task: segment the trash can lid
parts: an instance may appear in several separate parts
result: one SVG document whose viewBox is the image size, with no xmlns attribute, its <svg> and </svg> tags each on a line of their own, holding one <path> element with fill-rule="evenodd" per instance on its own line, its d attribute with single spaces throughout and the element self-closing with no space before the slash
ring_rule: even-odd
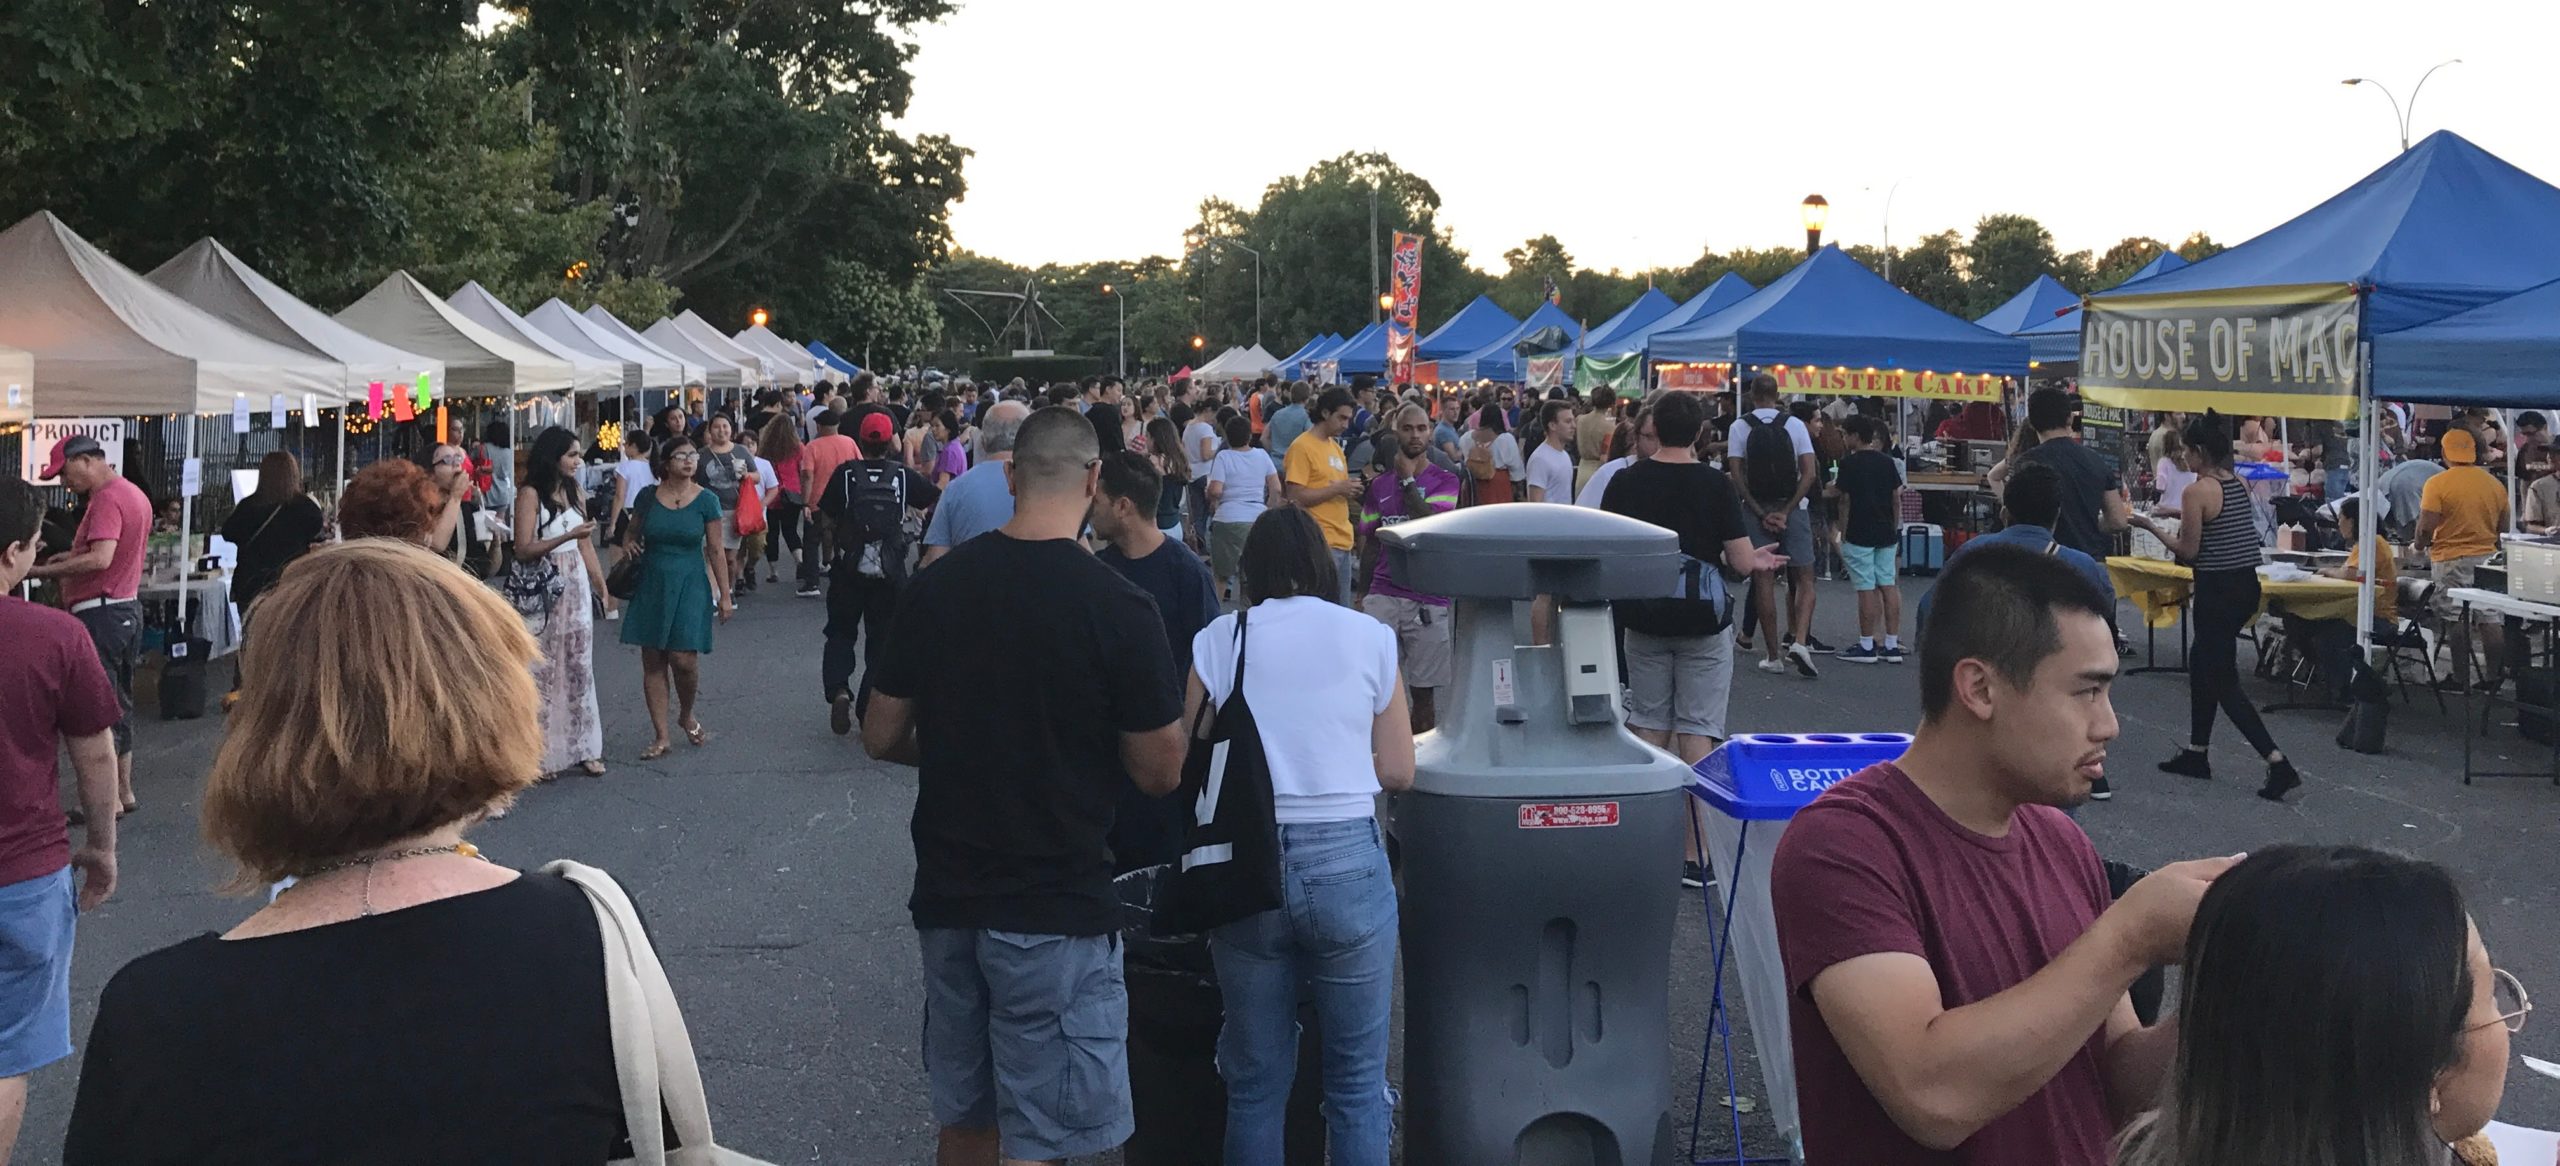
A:
<svg viewBox="0 0 2560 1166">
<path fill-rule="evenodd" d="M 1912 739 L 1908 733 L 1755 733 L 1736 736 L 1695 765 L 1691 793 L 1729 817 L 1741 820 L 1785 820 L 1839 781 L 1871 765 L 1897 758 L 1908 749 Z"/>
<path fill-rule="evenodd" d="M 1448 512 L 1386 528 L 1379 536 L 1397 580 L 1424 593 L 1459 597 L 1527 599 L 1549 594 L 1571 603 L 1668 596 L 1682 562 L 1677 535 L 1668 529 L 1611 512 L 1559 504 L 1522 503 L 1481 506 Z"/>
</svg>

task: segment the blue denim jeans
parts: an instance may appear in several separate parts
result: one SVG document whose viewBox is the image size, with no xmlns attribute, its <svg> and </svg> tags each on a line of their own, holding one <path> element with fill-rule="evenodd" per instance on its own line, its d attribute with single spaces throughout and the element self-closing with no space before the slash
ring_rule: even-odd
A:
<svg viewBox="0 0 2560 1166">
<path fill-rule="evenodd" d="M 1397 899 L 1376 821 L 1365 819 L 1280 826 L 1285 906 L 1215 929 L 1211 947 L 1226 1011 L 1217 1058 L 1229 1095 L 1225 1166 L 1280 1166 L 1287 1099 L 1296 1070 L 1300 984 L 1310 985 L 1322 1039 L 1324 1108 L 1334 1166 L 1387 1166 L 1392 1106 L 1386 1075 L 1398 923 Z"/>
</svg>

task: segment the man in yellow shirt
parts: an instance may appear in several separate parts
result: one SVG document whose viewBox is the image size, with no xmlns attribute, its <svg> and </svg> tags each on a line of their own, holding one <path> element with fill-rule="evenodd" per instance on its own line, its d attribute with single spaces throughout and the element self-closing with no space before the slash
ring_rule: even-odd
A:
<svg viewBox="0 0 2560 1166">
<path fill-rule="evenodd" d="M 1337 571 L 1337 601 L 1350 607 L 1356 564 L 1350 500 L 1366 489 L 1366 478 L 1348 473 L 1345 454 L 1337 438 L 1349 428 L 1355 410 L 1350 394 L 1339 386 L 1325 390 L 1315 401 L 1313 425 L 1291 443 L 1285 454 L 1284 481 L 1289 503 L 1309 512 L 1323 531 Z"/>
<path fill-rule="evenodd" d="M 2459 626 L 2462 604 L 2449 596 L 2452 589 L 2473 586 L 2476 569 L 2498 550 L 2498 539 L 2508 520 L 2508 501 L 2504 486 L 2478 464 L 2478 441 L 2468 429 L 2452 428 L 2441 439 L 2446 470 L 2427 480 L 2421 496 L 2421 513 L 2413 547 L 2429 556 L 2433 581 L 2439 586 L 2433 607 L 2455 638 L 2452 679 L 2457 687 L 2469 681 L 2469 628 Z M 2487 674 L 2478 682 L 2483 691 L 2494 691 L 2502 678 L 2503 635 L 2500 625 L 2483 622 L 2480 635 Z"/>
</svg>

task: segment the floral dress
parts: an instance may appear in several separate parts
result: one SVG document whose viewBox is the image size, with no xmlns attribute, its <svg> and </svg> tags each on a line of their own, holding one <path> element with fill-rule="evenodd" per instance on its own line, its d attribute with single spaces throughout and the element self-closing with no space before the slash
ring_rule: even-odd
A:
<svg viewBox="0 0 2560 1166">
<path fill-rule="evenodd" d="M 593 591 L 579 542 L 567 542 L 554 549 L 547 558 L 560 574 L 563 589 L 546 614 L 526 618 L 527 627 L 542 651 L 533 668 L 540 697 L 539 717 L 544 739 L 543 773 L 556 772 L 604 755 L 593 668 Z M 552 512 L 546 508 L 536 539 L 556 538 L 586 520 L 575 508 Z"/>
</svg>

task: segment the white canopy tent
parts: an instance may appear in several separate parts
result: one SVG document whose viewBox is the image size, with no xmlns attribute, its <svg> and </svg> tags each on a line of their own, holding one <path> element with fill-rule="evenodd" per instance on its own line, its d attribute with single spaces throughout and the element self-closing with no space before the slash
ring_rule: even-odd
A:
<svg viewBox="0 0 2560 1166">
<path fill-rule="evenodd" d="M 154 284 L 86 242 L 48 211 L 37 211 L 0 234 L 0 342 L 30 352 L 43 394 L 34 411 L 46 417 L 229 413 L 238 399 L 253 398 L 262 404 L 277 392 L 297 401 L 303 394 L 334 404 L 344 400 L 345 367 L 251 335 Z"/>
<path fill-rule="evenodd" d="M 740 389 L 758 384 L 758 372 L 709 351 L 672 320 L 663 317 L 640 333 L 644 339 L 702 367 L 706 371 L 701 383 L 712 389 Z"/>
<path fill-rule="evenodd" d="M 36 211 L 0 235 L 0 342 L 27 350 L 44 389 L 36 410 L 48 417 L 179 415 L 185 417 L 186 459 L 198 458 L 199 416 L 229 411 L 246 398 L 268 404 L 274 395 L 343 403 L 346 367 L 252 335 L 181 299 L 94 248 L 48 211 Z M 192 572 L 179 573 L 179 627 L 191 627 Z M 181 505 L 181 548 L 192 547 L 194 493 L 186 493 Z"/>
<path fill-rule="evenodd" d="M 706 383 L 707 369 L 699 362 L 652 341 L 625 323 L 601 305 L 592 305 L 580 314 L 589 322 L 640 351 L 648 352 L 675 364 L 680 371 L 678 385 Z"/>
<path fill-rule="evenodd" d="M 32 354 L 22 349 L 0 345 L 0 424 L 21 424 L 33 418 L 34 362 Z"/>
<path fill-rule="evenodd" d="M 442 361 L 382 343 L 343 324 L 275 284 L 208 236 L 157 267 L 146 278 L 180 297 L 253 335 L 344 365 L 348 374 L 337 404 L 365 400 L 370 381 L 414 384 L 422 372 L 439 382 L 445 373 Z"/>
<path fill-rule="evenodd" d="M 573 366 L 540 350 L 512 341 L 460 313 L 403 270 L 392 274 L 361 299 L 336 315 L 338 320 L 383 342 L 438 358 L 446 363 L 447 378 L 439 387 L 445 395 L 516 397 L 571 391 L 576 381 Z"/>
<path fill-rule="evenodd" d="M 636 382 L 626 375 L 626 389 L 675 389 L 685 382 L 685 369 L 679 361 L 634 339 L 628 340 L 574 310 L 555 297 L 534 308 L 524 319 L 560 342 L 601 357 L 617 359 L 637 369 Z"/>
<path fill-rule="evenodd" d="M 753 375 L 755 379 L 751 388 L 773 378 L 776 363 L 740 346 L 689 308 L 669 319 L 670 323 L 705 353 L 719 357 Z"/>
<path fill-rule="evenodd" d="M 503 337 L 567 363 L 572 368 L 573 388 L 579 392 L 618 391 L 626 387 L 637 388 L 640 370 L 637 362 L 590 353 L 565 343 L 534 326 L 475 280 L 464 283 L 446 301 L 464 316 Z"/>
<path fill-rule="evenodd" d="M 1280 361 L 1258 344 L 1249 348 L 1233 347 L 1193 372 L 1193 379 L 1207 381 L 1237 381 L 1254 379 L 1273 372 Z"/>
<path fill-rule="evenodd" d="M 731 339 L 740 346 L 765 358 L 768 368 L 787 367 L 798 375 L 798 384 L 813 386 L 847 379 L 827 368 L 812 354 L 805 349 L 783 340 L 768 328 L 758 325 L 738 332 Z"/>
</svg>

